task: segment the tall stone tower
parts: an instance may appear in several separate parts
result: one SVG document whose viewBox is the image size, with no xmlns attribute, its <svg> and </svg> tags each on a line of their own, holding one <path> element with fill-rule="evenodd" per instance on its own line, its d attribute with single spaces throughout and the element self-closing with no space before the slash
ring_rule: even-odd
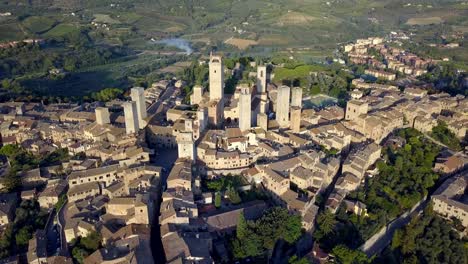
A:
<svg viewBox="0 0 468 264">
<path fill-rule="evenodd" d="M 209 69 L 209 82 L 210 96 L 210 100 L 214 101 L 215 100 L 222 100 L 224 95 L 224 69 L 223 64 L 222 57 L 223 56 L 210 54 Z"/>
<path fill-rule="evenodd" d="M 291 115 L 290 128 L 294 133 L 298 133 L 300 132 L 301 118 L 301 108 L 297 106 L 292 106 L 291 109 Z"/>
<path fill-rule="evenodd" d="M 251 127 L 251 95 L 248 86 L 242 86 L 241 89 L 239 97 L 239 127 L 242 132 L 249 130 Z"/>
<path fill-rule="evenodd" d="M 200 133 L 201 133 L 204 131 L 208 124 L 207 111 L 207 109 L 205 108 L 199 108 L 197 111 L 197 121 Z"/>
<path fill-rule="evenodd" d="M 267 72 L 267 68 L 265 65 L 259 66 L 261 65 L 257 66 L 257 83 L 256 81 L 257 89 L 257 93 L 261 94 L 266 92 L 266 88 Z"/>
<path fill-rule="evenodd" d="M 102 125 L 111 123 L 110 122 L 110 116 L 108 108 L 104 107 L 97 107 L 95 110 L 96 120 L 97 124 Z"/>
<path fill-rule="evenodd" d="M 140 87 L 135 87 L 131 89 L 131 95 L 132 101 L 136 102 L 136 105 L 139 123 L 138 124 L 139 128 L 144 128 L 146 124 L 145 118 L 147 117 L 147 112 L 144 93 L 144 88 Z"/>
<path fill-rule="evenodd" d="M 289 120 L 290 98 L 290 87 L 285 85 L 282 85 L 278 87 L 278 91 L 276 103 L 276 119 L 280 127 L 289 127 Z"/>
<path fill-rule="evenodd" d="M 184 131 L 179 133 L 176 138 L 176 139 L 178 146 L 178 157 L 181 158 L 188 158 L 192 160 L 193 161 L 195 161 L 196 157 L 195 146 L 193 136 L 193 120 L 189 119 L 191 120 L 185 120 L 185 127 Z"/>
<path fill-rule="evenodd" d="M 263 113 L 259 113 L 257 116 L 257 126 L 261 128 L 266 131 L 268 130 L 268 118 L 267 114 Z"/>
<path fill-rule="evenodd" d="M 302 88 L 300 87 L 293 87 L 291 90 L 291 106 L 294 107 L 302 107 Z"/>
<path fill-rule="evenodd" d="M 136 102 L 132 101 L 128 102 L 126 102 L 123 104 L 125 120 L 126 134 L 130 134 L 134 133 L 138 131 L 139 123 Z"/>
</svg>

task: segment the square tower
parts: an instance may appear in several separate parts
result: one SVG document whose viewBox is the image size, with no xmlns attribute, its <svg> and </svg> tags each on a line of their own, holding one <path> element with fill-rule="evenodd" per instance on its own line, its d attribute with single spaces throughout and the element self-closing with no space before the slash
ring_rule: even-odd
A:
<svg viewBox="0 0 468 264">
<path fill-rule="evenodd" d="M 291 90 L 291 106 L 296 107 L 302 107 L 302 88 L 300 87 L 293 87 Z"/>
<path fill-rule="evenodd" d="M 198 104 L 202 101 L 203 97 L 203 87 L 199 85 L 195 85 L 193 88 L 193 93 L 191 97 L 191 104 Z"/>
<path fill-rule="evenodd" d="M 353 120 L 357 119 L 360 115 L 367 114 L 368 110 L 368 103 L 356 100 L 351 100 L 347 102 L 346 110 L 346 114 L 345 119 L 348 120 Z"/>
<path fill-rule="evenodd" d="M 224 95 L 224 69 L 222 60 L 222 56 L 210 54 L 209 69 L 209 90 L 210 100 L 213 101 L 218 100 L 222 100 Z"/>
<path fill-rule="evenodd" d="M 97 107 L 95 110 L 96 120 L 97 124 L 102 125 L 111 123 L 110 122 L 110 116 L 108 108 L 104 107 Z"/>
<path fill-rule="evenodd" d="M 251 95 L 249 89 L 250 88 L 246 86 L 242 86 L 241 89 L 239 97 L 239 127 L 242 132 L 249 130 L 251 127 Z"/>
<path fill-rule="evenodd" d="M 136 102 L 132 101 L 128 102 L 126 102 L 123 104 L 125 120 L 126 134 L 130 134 L 134 133 L 138 131 L 138 123 L 139 125 L 137 110 Z"/>
<path fill-rule="evenodd" d="M 280 127 L 289 127 L 289 121 L 290 99 L 290 87 L 285 85 L 282 85 L 278 87 L 278 93 L 276 103 L 276 119 Z"/>
<path fill-rule="evenodd" d="M 178 146 L 178 157 L 181 158 L 188 158 L 192 160 L 193 161 L 195 161 L 196 157 L 195 146 L 193 138 L 193 133 L 191 132 L 182 132 L 177 135 L 176 139 Z"/>
<path fill-rule="evenodd" d="M 294 133 L 298 133 L 300 132 L 301 118 L 301 108 L 296 106 L 292 106 L 290 112 L 291 110 L 291 115 L 290 128 Z"/>
<path fill-rule="evenodd" d="M 256 81 L 257 89 L 257 93 L 261 94 L 266 92 L 267 73 L 267 67 L 264 65 L 257 67 L 257 83 Z"/>
<path fill-rule="evenodd" d="M 263 113 L 259 113 L 257 116 L 257 126 L 261 128 L 266 131 L 268 130 L 268 118 L 267 114 Z"/>
<path fill-rule="evenodd" d="M 138 125 L 141 129 L 145 127 L 146 123 L 144 119 L 147 117 L 147 112 L 145 99 L 144 92 L 144 88 L 140 87 L 135 87 L 131 89 L 131 97 L 132 101 L 136 102 L 137 113 L 139 121 Z"/>
</svg>

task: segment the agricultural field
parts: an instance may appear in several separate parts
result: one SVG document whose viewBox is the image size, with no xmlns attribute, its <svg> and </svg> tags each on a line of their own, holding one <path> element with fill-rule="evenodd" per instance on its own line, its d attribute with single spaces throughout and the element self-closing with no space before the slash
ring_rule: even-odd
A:
<svg viewBox="0 0 468 264">
<path fill-rule="evenodd" d="M 258 43 L 257 41 L 253 40 L 237 38 L 230 38 L 226 40 L 225 43 L 233 46 L 236 47 L 241 50 L 245 50 L 246 49 L 250 46 L 257 45 Z"/>
<path fill-rule="evenodd" d="M 430 4 L 419 0 L 414 2 L 382 0 L 378 1 L 364 0 L 333 0 L 329 1 L 317 0 L 298 1 L 294 0 L 236 0 L 211 0 L 189 1 L 180 0 L 166 1 L 121 0 L 116 2 L 105 0 L 85 0 L 55 1 L 54 5 L 47 6 L 46 2 L 21 0 L 14 6 L 5 2 L 0 5 L 0 11 L 18 10 L 14 17 L 25 35 L 30 34 L 43 35 L 47 37 L 60 35 L 60 32 L 70 30 L 70 14 L 74 14 L 74 25 L 89 26 L 92 22 L 109 25 L 105 35 L 111 44 L 123 43 L 131 37 L 121 34 L 122 29 L 138 33 L 138 37 L 158 39 L 172 37 L 181 37 L 191 40 L 193 35 L 197 35 L 197 39 L 207 39 L 209 43 L 226 42 L 226 47 L 235 47 L 239 50 L 245 51 L 256 45 L 274 47 L 302 47 L 325 43 L 330 46 L 357 38 L 380 34 L 403 27 L 415 27 L 433 24 L 449 23 L 454 30 L 465 28 L 468 14 L 468 6 L 454 1 L 433 0 Z M 17 29 L 11 33 L 0 33 L 0 41 L 19 34 Z M 38 7 L 44 8 L 42 14 L 32 11 Z M 22 3 L 25 8 L 17 10 Z M 48 33 L 53 27 L 56 32 Z M 0 19 L 0 27 L 4 24 Z M 68 25 L 60 26 L 61 22 Z M 103 29 L 95 28 L 98 32 Z"/>
<path fill-rule="evenodd" d="M 326 57 L 332 56 L 338 44 L 346 43 L 362 37 L 379 36 L 401 29 L 414 33 L 419 42 L 427 42 L 439 37 L 468 32 L 468 5 L 454 0 L 410 1 L 394 0 L 196 0 L 149 1 L 145 0 L 60 0 L 50 1 L 28 0 L 0 1 L 0 12 L 12 12 L 11 16 L 0 18 L 0 42 L 33 38 L 58 41 L 66 51 L 76 52 L 75 47 L 90 44 L 102 49 L 119 48 L 131 54 L 170 54 L 179 48 L 156 43 L 163 39 L 180 38 L 188 40 L 195 56 L 206 55 L 212 49 L 235 56 L 271 57 L 280 54 L 306 62 L 324 62 Z M 107 84 L 123 88 L 130 83 L 128 79 L 121 81 L 121 75 L 131 72 L 158 74 L 174 72 L 179 66 L 170 67 L 152 64 L 146 66 L 138 56 L 130 58 L 135 61 L 132 70 L 112 61 L 103 60 L 96 71 Z M 73 72 L 89 67 L 68 61 L 74 70 L 68 73 L 69 83 L 63 84 L 58 80 L 49 81 L 40 80 L 25 82 L 28 86 L 41 90 L 45 84 L 68 92 L 67 87 L 77 86 L 84 87 L 74 76 L 83 76 L 83 72 Z M 463 44 L 461 48 L 450 50 L 427 50 L 439 58 L 447 56 L 457 64 L 466 55 L 466 49 Z M 100 89 L 101 85 L 84 81 L 86 92 Z M 277 76 L 291 77 L 286 69 Z M 63 63 L 54 63 L 59 66 Z"/>
<path fill-rule="evenodd" d="M 32 17 L 28 17 L 21 22 L 21 25 L 28 31 L 32 33 L 39 34 L 43 33 L 47 31 L 53 27 L 55 25 L 56 21 L 55 19 L 49 17 L 35 16 L 30 16 Z"/>
<path fill-rule="evenodd" d="M 439 17 L 423 17 L 419 18 L 410 18 L 406 23 L 406 24 L 411 25 L 425 25 L 438 24 L 443 23 L 443 20 Z"/>
</svg>

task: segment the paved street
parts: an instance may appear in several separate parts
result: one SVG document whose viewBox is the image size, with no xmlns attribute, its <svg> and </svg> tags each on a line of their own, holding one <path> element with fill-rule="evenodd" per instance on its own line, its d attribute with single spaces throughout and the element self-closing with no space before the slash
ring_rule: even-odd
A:
<svg viewBox="0 0 468 264">
<path fill-rule="evenodd" d="M 48 255 L 55 255 L 57 254 L 59 249 L 60 249 L 60 235 L 58 226 L 54 224 L 54 219 L 56 218 L 56 214 L 55 210 L 53 210 L 50 217 L 51 219 L 51 223 L 50 223 L 46 226 L 47 246 L 47 251 Z"/>
</svg>

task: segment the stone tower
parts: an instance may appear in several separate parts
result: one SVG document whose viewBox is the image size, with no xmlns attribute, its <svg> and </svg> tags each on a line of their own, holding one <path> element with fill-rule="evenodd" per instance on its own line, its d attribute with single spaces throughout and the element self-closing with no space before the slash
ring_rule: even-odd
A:
<svg viewBox="0 0 468 264">
<path fill-rule="evenodd" d="M 348 120 L 353 120 L 357 119 L 360 115 L 365 114 L 367 114 L 368 110 L 368 103 L 356 100 L 351 100 L 347 102 L 346 110 L 346 114 L 345 119 Z"/>
<path fill-rule="evenodd" d="M 209 78 L 210 100 L 213 101 L 218 100 L 222 100 L 224 95 L 224 69 L 222 60 L 222 56 L 210 54 L 209 69 Z"/>
<path fill-rule="evenodd" d="M 302 107 L 302 88 L 300 87 L 293 87 L 291 90 L 291 106 L 296 107 Z"/>
<path fill-rule="evenodd" d="M 301 108 L 296 106 L 292 106 L 290 112 L 291 110 L 291 115 L 290 128 L 294 133 L 298 133 L 300 132 L 301 116 Z"/>
<path fill-rule="evenodd" d="M 198 104 L 202 101 L 203 95 L 203 87 L 199 85 L 195 85 L 193 88 L 193 93 L 191 97 L 191 104 Z"/>
<path fill-rule="evenodd" d="M 104 107 L 97 107 L 95 110 L 96 120 L 97 124 L 102 125 L 111 123 L 110 122 L 110 116 L 108 108 Z"/>
<path fill-rule="evenodd" d="M 289 127 L 289 121 L 290 99 L 290 87 L 285 85 L 282 85 L 278 87 L 278 93 L 276 103 L 276 119 L 280 127 Z"/>
<path fill-rule="evenodd" d="M 193 133 L 191 132 L 186 131 L 179 133 L 176 138 L 176 139 L 178 146 L 178 157 L 181 158 L 188 158 L 192 160 L 193 161 L 195 161 L 196 157 L 195 146 L 193 138 Z"/>
<path fill-rule="evenodd" d="M 197 111 L 197 121 L 200 133 L 201 133 L 204 131 L 208 124 L 207 111 L 207 109 L 205 108 L 199 108 Z"/>
<path fill-rule="evenodd" d="M 130 134 L 134 133 L 138 131 L 139 124 L 137 110 L 136 102 L 132 101 L 128 102 L 126 102 L 123 104 L 125 120 L 126 134 Z"/>
<path fill-rule="evenodd" d="M 268 130 L 268 118 L 267 114 L 263 113 L 259 113 L 257 116 L 257 126 L 261 128 L 266 131 Z"/>
<path fill-rule="evenodd" d="M 257 89 L 257 93 L 261 94 L 262 93 L 266 93 L 266 89 L 267 73 L 267 67 L 264 65 L 260 66 L 260 64 L 257 68 L 257 83 L 256 81 Z"/>
<path fill-rule="evenodd" d="M 144 88 L 140 87 L 135 87 L 131 89 L 131 97 L 132 101 L 136 102 L 136 104 L 138 119 L 139 123 L 138 124 L 141 129 L 145 127 L 146 126 L 146 122 L 145 120 L 147 116 L 147 112 L 145 99 L 144 92 Z"/>
<path fill-rule="evenodd" d="M 241 89 L 239 97 L 239 127 L 242 132 L 249 130 L 251 127 L 251 95 L 248 86 L 242 86 Z"/>
</svg>

